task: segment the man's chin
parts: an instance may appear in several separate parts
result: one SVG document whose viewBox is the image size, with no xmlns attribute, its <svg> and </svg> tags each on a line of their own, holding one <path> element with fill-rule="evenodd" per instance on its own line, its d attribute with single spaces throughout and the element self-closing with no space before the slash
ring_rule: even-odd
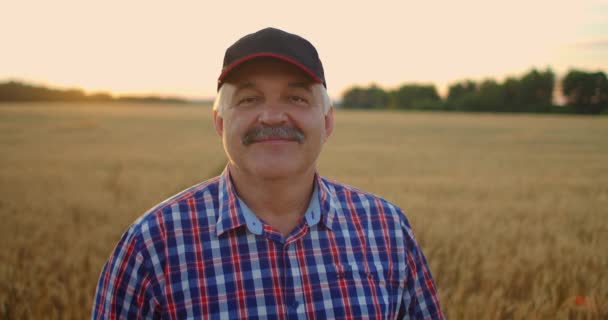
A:
<svg viewBox="0 0 608 320">
<path fill-rule="evenodd" d="M 295 166 L 293 161 L 286 163 L 286 161 L 262 161 L 262 162 L 255 164 L 252 169 L 252 173 L 256 176 L 262 179 L 275 180 L 284 179 L 288 179 L 302 174 L 303 168 L 299 168 L 298 166 Z"/>
<path fill-rule="evenodd" d="M 260 166 L 255 168 L 254 173 L 259 178 L 270 180 L 277 180 L 289 178 L 294 176 L 295 170 L 289 168 L 275 167 L 265 165 L 267 166 Z"/>
</svg>

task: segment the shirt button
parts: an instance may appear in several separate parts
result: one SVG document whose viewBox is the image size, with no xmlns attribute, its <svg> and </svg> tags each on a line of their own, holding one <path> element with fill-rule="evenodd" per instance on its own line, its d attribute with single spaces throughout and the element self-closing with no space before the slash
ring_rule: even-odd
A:
<svg viewBox="0 0 608 320">
<path fill-rule="evenodd" d="M 302 310 L 303 304 L 296 300 L 295 300 L 291 303 L 290 307 L 292 310 L 297 312 L 300 311 L 301 308 Z"/>
</svg>

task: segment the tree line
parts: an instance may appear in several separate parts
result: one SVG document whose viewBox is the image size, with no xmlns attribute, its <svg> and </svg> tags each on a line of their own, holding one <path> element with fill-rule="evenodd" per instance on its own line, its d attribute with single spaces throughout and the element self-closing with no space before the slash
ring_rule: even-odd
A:
<svg viewBox="0 0 608 320">
<path fill-rule="evenodd" d="M 172 97 L 144 96 L 118 96 L 116 97 L 104 92 L 88 94 L 79 89 L 53 89 L 41 86 L 37 86 L 15 81 L 9 81 L 0 83 L 0 102 L 23 102 L 46 101 L 79 102 L 134 102 L 157 103 L 184 103 L 189 102 L 184 99 Z"/>
<path fill-rule="evenodd" d="M 533 69 L 520 77 L 510 77 L 501 82 L 489 79 L 478 82 L 466 80 L 455 83 L 449 86 L 447 96 L 442 99 L 433 84 L 405 84 L 395 89 L 385 90 L 376 85 L 371 85 L 367 87 L 352 87 L 343 94 L 341 106 L 345 108 L 362 109 L 429 110 L 464 111 L 563 113 L 572 113 L 591 114 L 608 113 L 608 80 L 604 72 L 589 72 L 578 70 L 570 70 L 561 81 L 561 92 L 565 99 L 565 105 L 561 106 L 554 104 L 553 95 L 556 84 L 555 74 L 549 69 L 542 71 Z"/>
</svg>

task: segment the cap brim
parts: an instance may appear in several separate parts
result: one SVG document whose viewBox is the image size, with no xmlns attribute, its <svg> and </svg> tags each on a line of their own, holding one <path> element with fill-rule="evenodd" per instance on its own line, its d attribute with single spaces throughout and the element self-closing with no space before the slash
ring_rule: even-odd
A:
<svg viewBox="0 0 608 320">
<path fill-rule="evenodd" d="M 243 63 L 251 60 L 256 58 L 265 57 L 269 57 L 278 59 L 289 63 L 297 67 L 303 71 L 309 76 L 317 83 L 323 83 L 323 81 L 317 76 L 308 68 L 300 63 L 288 57 L 269 52 L 267 53 L 257 53 L 246 56 L 239 59 L 235 61 L 225 68 L 220 75 L 218 79 L 218 90 L 221 85 L 228 74 L 237 67 Z"/>
</svg>

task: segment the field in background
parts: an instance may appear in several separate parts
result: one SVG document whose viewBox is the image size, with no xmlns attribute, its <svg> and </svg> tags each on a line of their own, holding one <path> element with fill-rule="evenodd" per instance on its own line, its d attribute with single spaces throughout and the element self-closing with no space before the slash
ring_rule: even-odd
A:
<svg viewBox="0 0 608 320">
<path fill-rule="evenodd" d="M 320 159 L 320 173 L 383 196 L 404 208 L 426 255 L 439 289 L 442 306 L 449 319 L 607 319 L 608 311 L 608 117 L 423 113 L 356 112 L 336 111 L 336 128 Z M 220 172 L 225 163 L 222 147 L 213 129 L 209 107 L 196 106 L 78 105 L 0 105 L 0 244 L 0 319 L 87 319 L 101 267 L 124 230 L 139 215 L 168 196 Z"/>
</svg>

